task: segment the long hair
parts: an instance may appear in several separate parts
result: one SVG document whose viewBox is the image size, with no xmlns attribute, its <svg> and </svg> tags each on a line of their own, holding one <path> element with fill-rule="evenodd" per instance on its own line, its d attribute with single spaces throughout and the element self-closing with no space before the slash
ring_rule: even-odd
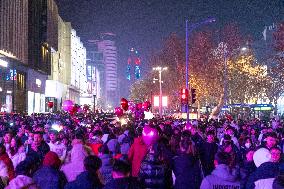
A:
<svg viewBox="0 0 284 189">
<path fill-rule="evenodd" d="M 192 141 L 190 137 L 186 137 L 182 138 L 179 144 L 180 148 L 180 150 L 181 152 L 195 156 L 196 154 L 195 146 L 193 141 Z"/>
<path fill-rule="evenodd" d="M 17 153 L 19 148 L 22 146 L 22 142 L 20 138 L 14 138 L 15 142 L 16 142 L 15 147 L 11 148 L 10 147 L 10 152 L 11 156 L 13 156 Z"/>
</svg>

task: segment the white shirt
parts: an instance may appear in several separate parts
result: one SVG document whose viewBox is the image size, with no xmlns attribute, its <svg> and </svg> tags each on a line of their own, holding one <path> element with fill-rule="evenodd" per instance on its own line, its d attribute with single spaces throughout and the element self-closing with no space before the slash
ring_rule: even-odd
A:
<svg viewBox="0 0 284 189">
<path fill-rule="evenodd" d="M 58 141 L 54 143 L 50 142 L 48 144 L 50 148 L 50 151 L 55 152 L 59 157 L 61 161 L 65 161 L 64 160 L 66 156 L 67 149 L 66 146 L 62 143 Z"/>
</svg>

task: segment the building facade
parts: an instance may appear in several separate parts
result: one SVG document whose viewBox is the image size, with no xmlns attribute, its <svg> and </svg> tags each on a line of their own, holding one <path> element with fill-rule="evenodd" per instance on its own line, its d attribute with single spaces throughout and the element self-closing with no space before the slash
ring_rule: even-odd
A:
<svg viewBox="0 0 284 189">
<path fill-rule="evenodd" d="M 98 46 L 98 51 L 102 53 L 103 53 L 104 64 L 105 70 L 105 92 L 104 92 L 106 99 L 105 98 L 106 104 L 106 106 L 111 107 L 113 107 L 117 105 L 119 100 L 118 97 L 118 86 L 117 65 L 117 48 L 115 44 L 115 34 L 109 33 L 103 33 L 105 34 L 101 34 L 101 39 L 97 42 Z"/>
<path fill-rule="evenodd" d="M 44 96 L 45 92 L 45 84 L 47 77 L 51 71 L 51 55 L 53 50 L 57 50 L 58 46 L 57 42 L 58 34 L 57 24 L 58 12 L 57 6 L 54 0 L 0 0 L 0 62 L 2 66 L 1 73 L 3 82 L 0 85 L 1 109 L 4 109 L 8 111 L 25 112 L 29 110 L 29 113 L 36 112 L 40 112 L 44 110 L 45 104 Z"/>
<path fill-rule="evenodd" d="M 104 76 L 105 70 L 103 53 L 98 51 L 98 47 L 97 44 L 98 40 L 89 40 L 86 45 L 87 49 L 87 73 L 88 91 L 88 96 L 93 105 L 94 101 L 96 106 L 96 107 L 100 108 L 104 107 L 105 103 L 104 102 L 105 100 L 104 95 L 105 81 Z"/>
<path fill-rule="evenodd" d="M 80 104 L 80 96 L 82 96 L 87 93 L 87 87 L 86 66 L 86 49 L 83 44 L 79 37 L 77 36 L 76 32 L 73 28 L 71 31 L 71 80 L 69 90 L 69 99 L 74 101 L 75 103 Z"/>
<path fill-rule="evenodd" d="M 71 32 L 72 28 L 71 27 L 71 23 L 67 22 L 64 22 L 60 16 L 58 16 L 58 51 L 52 51 L 51 62 L 52 62 L 51 67 L 51 74 L 48 78 L 46 85 L 45 93 L 46 97 L 46 103 L 52 101 L 54 105 L 52 110 L 55 111 L 60 110 L 63 101 L 68 99 L 67 95 L 68 91 L 68 87 L 71 81 Z M 46 111 L 50 111 L 49 110 L 46 106 Z"/>
</svg>

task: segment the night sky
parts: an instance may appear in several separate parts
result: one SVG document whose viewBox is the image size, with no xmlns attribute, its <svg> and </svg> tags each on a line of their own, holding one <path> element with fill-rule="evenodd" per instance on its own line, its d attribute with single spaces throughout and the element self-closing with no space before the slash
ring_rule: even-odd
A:
<svg viewBox="0 0 284 189">
<path fill-rule="evenodd" d="M 184 33 L 185 18 L 189 18 L 190 22 L 197 22 L 209 17 L 215 17 L 217 22 L 211 25 L 212 29 L 219 28 L 230 22 L 236 22 L 244 35 L 251 35 L 256 39 L 260 38 L 265 25 L 270 25 L 274 22 L 276 23 L 284 19 L 284 0 L 57 0 L 60 14 L 64 20 L 72 22 L 72 25 L 84 42 L 89 39 L 96 38 L 100 32 L 114 32 L 117 36 L 117 44 L 119 52 L 119 63 L 121 69 L 126 63 L 129 47 L 136 47 L 139 51 L 145 65 L 147 65 L 147 61 L 149 57 L 156 49 L 160 47 L 162 40 L 172 32 L 175 32 L 182 36 Z"/>
</svg>

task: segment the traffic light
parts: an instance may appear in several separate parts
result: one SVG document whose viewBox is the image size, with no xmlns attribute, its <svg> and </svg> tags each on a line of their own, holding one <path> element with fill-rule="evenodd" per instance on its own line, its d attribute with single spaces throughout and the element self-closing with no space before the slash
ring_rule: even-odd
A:
<svg viewBox="0 0 284 189">
<path fill-rule="evenodd" d="M 188 104 L 188 89 L 183 88 L 181 91 L 181 103 L 184 104 Z"/>
<path fill-rule="evenodd" d="M 181 97 L 181 110 L 183 113 L 187 112 L 188 107 L 188 103 L 189 99 L 188 96 L 189 94 L 188 89 L 184 88 L 182 89 L 181 90 L 181 95 L 180 93 Z"/>
<path fill-rule="evenodd" d="M 196 101 L 196 89 L 192 88 L 191 89 L 191 102 L 193 105 Z"/>
</svg>

